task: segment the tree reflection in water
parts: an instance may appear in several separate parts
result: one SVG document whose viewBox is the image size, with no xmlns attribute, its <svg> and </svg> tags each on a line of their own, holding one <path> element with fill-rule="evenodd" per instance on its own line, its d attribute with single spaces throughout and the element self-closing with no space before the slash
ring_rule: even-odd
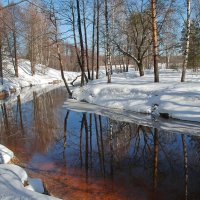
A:
<svg viewBox="0 0 200 200">
<path fill-rule="evenodd" d="M 1 105 L 0 138 L 0 142 L 6 145 L 13 150 L 20 160 L 27 164 L 28 172 L 44 179 L 50 192 L 59 197 L 66 199 L 157 199 L 200 199 L 199 185 L 200 181 L 200 137 L 183 134 L 166 132 L 153 128 L 131 123 L 114 120 L 97 114 L 76 112 L 64 109 L 62 106 L 64 101 L 67 97 L 63 90 L 59 89 L 39 96 L 37 93 L 33 93 L 33 101 L 26 103 L 22 103 L 19 95 L 16 100 L 16 106 L 5 104 Z"/>
</svg>

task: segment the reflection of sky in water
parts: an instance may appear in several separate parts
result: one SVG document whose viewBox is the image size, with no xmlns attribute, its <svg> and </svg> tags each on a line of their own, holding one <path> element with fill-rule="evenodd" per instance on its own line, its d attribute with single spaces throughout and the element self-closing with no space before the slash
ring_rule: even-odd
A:
<svg viewBox="0 0 200 200">
<path fill-rule="evenodd" d="M 90 114 L 86 113 L 86 116 L 89 130 L 88 137 L 88 180 L 85 182 L 86 172 L 85 168 L 86 160 L 86 139 L 85 127 L 83 127 L 81 149 L 80 146 L 80 132 L 82 116 L 82 112 L 70 111 L 67 122 L 66 148 L 64 145 L 64 123 L 67 112 L 67 108 L 63 106 L 63 102 L 67 97 L 65 89 L 58 89 L 39 96 L 33 101 L 26 102 L 21 105 L 22 110 L 23 132 L 20 125 L 19 108 L 15 105 L 10 109 L 8 105 L 7 111 L 12 110 L 8 116 L 8 121 L 10 125 L 10 132 L 4 127 L 4 123 L 1 121 L 0 128 L 1 133 L 0 138 L 1 142 L 11 148 L 22 161 L 28 164 L 29 172 L 43 178 L 49 186 L 49 189 L 54 192 L 56 196 L 65 197 L 70 194 L 75 199 L 91 199 L 93 194 L 101 193 L 97 199 L 133 199 L 134 196 L 138 199 L 152 199 L 152 187 L 154 163 L 154 129 L 146 126 L 140 126 L 136 124 L 127 122 L 113 120 L 113 136 L 112 134 L 113 152 L 110 148 L 110 132 L 109 119 L 106 117 L 109 113 L 104 110 L 105 117 L 101 116 L 102 124 L 102 140 L 101 140 L 99 115 L 97 115 L 98 127 L 98 141 L 97 141 L 95 125 L 94 114 L 91 114 L 92 118 L 92 154 L 90 154 Z M 160 199 L 184 199 L 184 191 L 185 185 L 183 145 L 180 133 L 167 133 L 165 129 L 159 131 L 158 138 L 158 195 Z M 200 160 L 200 138 L 197 136 L 188 136 L 186 135 L 189 177 L 188 189 L 190 199 L 200 199 L 198 189 L 200 181 L 200 172 L 199 168 Z M 93 190 L 81 190 L 81 187 L 86 188 L 93 188 Z M 81 163 L 80 149 L 82 152 L 82 161 Z M 103 140 L 103 152 L 101 149 Z M 110 172 L 113 167 L 113 173 Z M 12 134 L 15 130 L 16 134 Z M 114 114 L 111 115 L 115 118 Z"/>
</svg>

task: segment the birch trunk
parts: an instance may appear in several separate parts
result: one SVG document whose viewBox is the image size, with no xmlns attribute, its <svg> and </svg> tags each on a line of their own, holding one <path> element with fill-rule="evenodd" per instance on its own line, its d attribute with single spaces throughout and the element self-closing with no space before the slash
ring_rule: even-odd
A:
<svg viewBox="0 0 200 200">
<path fill-rule="evenodd" d="M 182 71 L 181 82 L 185 82 L 186 70 L 186 69 L 188 62 L 189 45 L 190 41 L 189 43 L 190 35 L 190 14 L 191 10 L 190 5 L 190 0 L 187 0 L 187 15 L 186 30 L 186 46 L 184 54 L 184 58 L 183 62 Z"/>
</svg>

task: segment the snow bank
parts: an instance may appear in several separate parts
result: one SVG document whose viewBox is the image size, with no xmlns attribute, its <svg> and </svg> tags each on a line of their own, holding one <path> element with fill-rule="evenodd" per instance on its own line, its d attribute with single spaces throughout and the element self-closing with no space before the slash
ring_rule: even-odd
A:
<svg viewBox="0 0 200 200">
<path fill-rule="evenodd" d="M 0 164 L 4 164 L 10 162 L 10 160 L 14 157 L 14 153 L 6 147 L 0 144 Z"/>
<path fill-rule="evenodd" d="M 23 184 L 28 180 L 28 176 L 25 170 L 22 168 L 16 165 L 12 164 L 1 164 L 0 167 L 0 173 L 1 175 L 4 174 L 15 175 L 21 182 Z"/>
<path fill-rule="evenodd" d="M 29 176 L 28 180 L 28 184 L 30 184 L 25 187 L 25 188 L 29 190 L 37 192 L 43 194 L 45 192 L 44 189 L 43 183 L 41 179 L 35 178 L 30 178 Z"/>
<path fill-rule="evenodd" d="M 12 164 L 0 164 L 0 199 L 3 200 L 23 200 L 21 199 L 28 200 L 54 200 L 59 199 L 54 197 L 45 195 L 39 193 L 44 193 L 44 189 L 42 181 L 39 179 L 35 179 L 29 178 L 25 170 L 22 168 L 16 165 Z M 2 145 L 0 145 L 0 155 L 2 155 L 3 160 L 4 161 L 0 163 L 5 163 L 14 156 L 13 152 Z M 24 186 L 25 184 L 29 184 L 25 187 Z"/>
<path fill-rule="evenodd" d="M 16 175 L 15 174 L 3 173 L 0 176 L 0 199 L 5 200 L 23 200 L 40 200 L 38 199 L 45 200 L 56 200 L 57 198 L 45 195 L 35 192 L 25 189 L 23 185 Z"/>
<path fill-rule="evenodd" d="M 73 93 L 74 98 L 80 101 L 84 101 L 98 105 L 106 107 L 150 114 L 154 105 L 157 105 L 158 113 L 168 113 L 169 117 L 177 119 L 184 120 L 195 121 L 200 122 L 200 76 L 191 72 L 188 74 L 186 83 L 180 83 L 181 72 L 170 70 L 160 70 L 160 83 L 154 83 L 153 71 L 148 70 L 144 77 L 140 77 L 132 71 L 128 73 L 117 74 L 112 77 L 112 83 L 108 85 L 106 76 L 98 80 L 92 81 L 87 85 L 81 88 L 76 88 Z M 130 73 L 133 73 L 132 77 L 131 78 Z"/>
<path fill-rule="evenodd" d="M 58 83 L 62 83 L 62 79 L 60 74 L 60 70 L 53 69 L 40 64 L 36 65 L 35 67 L 36 71 L 35 75 L 32 76 L 31 69 L 31 65 L 30 61 L 24 59 L 20 59 L 18 64 L 19 68 L 18 70 L 19 76 L 18 78 L 14 76 L 14 68 L 12 62 L 8 59 L 4 61 L 4 82 L 3 86 L 0 86 L 0 91 L 6 91 L 10 93 L 11 90 L 21 90 L 21 88 L 38 85 L 44 85 Z M 76 78 L 78 73 L 74 72 L 64 72 L 65 74 L 66 79 L 69 83 Z"/>
<path fill-rule="evenodd" d="M 156 128 L 160 131 L 166 131 L 172 133 L 177 133 L 177 132 L 181 133 L 186 134 L 190 133 L 190 135 L 199 135 L 200 133 L 200 128 L 199 123 L 195 122 L 172 119 L 170 119 L 166 120 L 161 118 L 154 120 L 154 116 L 145 114 L 128 111 L 125 110 L 115 109 L 108 108 L 97 105 L 77 101 L 73 99 L 68 99 L 64 104 L 64 108 L 68 110 L 71 110 L 77 112 L 82 112 L 93 113 L 110 118 L 114 120 L 131 123 L 134 123 L 140 125 Z"/>
</svg>

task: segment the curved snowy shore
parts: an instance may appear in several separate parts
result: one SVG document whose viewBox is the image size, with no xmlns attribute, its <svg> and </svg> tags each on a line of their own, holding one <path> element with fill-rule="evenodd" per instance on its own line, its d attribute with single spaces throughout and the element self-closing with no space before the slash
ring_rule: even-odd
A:
<svg viewBox="0 0 200 200">
<path fill-rule="evenodd" d="M 63 83 L 63 81 L 60 74 L 60 70 L 53 69 L 40 64 L 37 64 L 35 67 L 36 70 L 35 75 L 32 75 L 31 70 L 31 65 L 30 61 L 24 59 L 20 59 L 18 65 L 19 69 L 19 77 L 15 77 L 14 73 L 15 74 L 13 65 L 11 61 L 11 60 L 8 59 L 3 61 L 4 67 L 3 73 L 4 75 L 3 81 L 3 85 L 0 85 L 0 97 L 2 93 L 2 97 L 9 95 L 13 92 L 17 94 L 19 94 L 22 88 L 24 88 L 34 86 L 38 86 L 43 87 L 49 85 L 47 84 L 51 84 L 53 85 Z M 72 81 L 80 74 L 76 72 L 64 71 L 65 77 L 69 84 Z M 6 94 L 3 96 L 2 92 Z"/>
<path fill-rule="evenodd" d="M 20 199 L 27 200 L 57 200 L 59 199 L 51 196 L 45 195 L 44 194 L 44 189 L 42 181 L 39 179 L 34 179 L 29 177 L 24 169 L 18 166 L 13 164 L 9 164 L 11 160 L 14 156 L 14 153 L 10 150 L 4 146 L 0 144 L 0 195 L 0 199 L 3 200 L 16 200 Z"/>
<path fill-rule="evenodd" d="M 133 70 L 127 73 L 119 74 L 113 74 L 111 84 L 107 84 L 107 79 L 108 78 L 104 77 L 98 80 L 92 81 L 90 83 L 83 87 L 76 88 L 73 92 L 73 98 L 82 101 L 110 108 L 114 108 L 118 109 L 150 114 L 152 113 L 158 115 L 162 113 L 166 113 L 170 118 L 173 118 L 183 120 L 200 122 L 200 75 L 197 74 L 190 71 L 187 76 L 187 82 L 183 83 L 180 82 L 181 73 L 177 71 L 169 70 L 160 70 L 160 83 L 153 83 L 153 71 L 146 71 L 146 75 L 142 77 L 137 76 Z"/>
</svg>

